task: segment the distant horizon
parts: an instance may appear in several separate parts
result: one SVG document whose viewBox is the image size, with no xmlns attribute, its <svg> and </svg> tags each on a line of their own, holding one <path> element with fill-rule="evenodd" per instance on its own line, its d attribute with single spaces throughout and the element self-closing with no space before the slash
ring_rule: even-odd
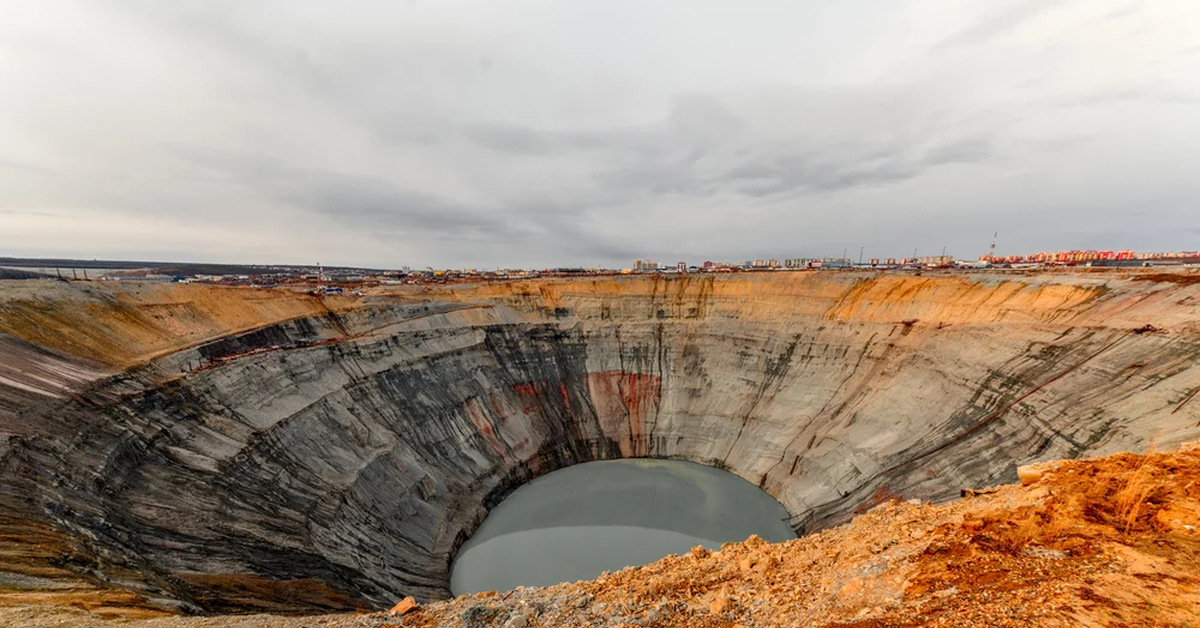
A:
<svg viewBox="0 0 1200 628">
<path fill-rule="evenodd" d="M 392 271 L 407 268 L 414 270 L 435 269 L 520 269 L 531 270 L 565 268 L 587 268 L 617 270 L 632 268 L 636 260 L 656 262 L 670 267 L 683 260 L 690 266 L 698 266 L 706 262 L 726 264 L 742 264 L 751 260 L 822 259 L 845 259 L 858 263 L 857 251 L 848 251 L 844 254 L 816 255 L 778 254 L 772 255 L 750 255 L 720 259 L 713 257 L 686 259 L 681 260 L 649 256 L 630 258 L 624 265 L 611 266 L 575 263 L 529 266 L 506 264 L 444 266 L 414 263 L 394 265 L 312 262 L 230 261 L 176 259 L 62 257 L 58 256 L 24 256 L 0 255 L 0 266 L 37 267 L 31 262 L 46 261 L 128 264 L 141 263 L 164 266 L 185 265 L 294 267 Z M 1130 250 L 1139 255 L 1200 252 L 1200 245 L 1193 249 L 1186 248 L 1154 250 L 1090 248 L 1056 249 L 1010 253 L 997 248 L 996 257 L 1029 256 L 1045 253 L 1077 251 L 1081 252 L 1118 251 Z M 872 259 L 913 259 L 913 254 L 881 255 L 863 251 L 863 262 Z M 985 249 L 981 254 L 958 255 L 948 248 L 945 255 L 957 260 L 973 261 L 990 252 Z M 926 254 L 918 251 L 917 258 L 939 257 L 940 251 Z"/>
</svg>

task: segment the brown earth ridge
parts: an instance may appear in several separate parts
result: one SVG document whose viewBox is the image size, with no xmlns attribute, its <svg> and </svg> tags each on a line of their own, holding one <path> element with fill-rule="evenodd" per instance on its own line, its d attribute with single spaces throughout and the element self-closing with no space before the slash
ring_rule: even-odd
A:
<svg viewBox="0 0 1200 628">
<path fill-rule="evenodd" d="M 102 616 L 145 617 L 169 613 L 300 612 L 385 608 L 408 594 L 423 602 L 444 597 L 452 554 L 500 499 L 531 477 L 581 461 L 642 456 L 684 459 L 727 469 L 759 485 L 787 507 L 799 532 L 827 530 L 782 549 L 730 546 L 726 559 L 751 551 L 783 553 L 760 564 L 782 564 L 853 527 L 829 529 L 861 512 L 883 524 L 904 520 L 948 544 L 899 573 L 877 565 L 861 573 L 862 597 L 843 582 L 846 616 L 833 608 L 788 611 L 868 626 L 942 619 L 903 611 L 911 598 L 966 604 L 974 584 L 997 582 L 1075 607 L 1077 590 L 1037 588 L 1087 577 L 1097 615 L 1046 612 L 1045 621 L 1132 622 L 1170 604 L 1122 598 L 1097 578 L 1122 560 L 1143 565 L 1131 581 L 1189 599 L 1196 583 L 1183 573 L 1196 549 L 1182 514 L 1147 529 L 1119 505 L 1101 506 L 1134 519 L 1124 529 L 1081 505 L 1015 487 L 937 508 L 905 501 L 955 498 L 961 489 L 1015 481 L 1022 463 L 1173 446 L 1200 437 L 1200 286 L 1194 274 L 1110 271 L 1037 273 L 766 273 L 729 276 L 554 279 L 378 290 L 357 298 L 319 298 L 294 291 L 130 283 L 0 282 L 0 604 L 16 612 L 58 604 Z M 693 626 L 772 625 L 733 580 Z M 1057 521 L 1049 506 L 1116 533 L 1082 532 L 1083 546 L 1059 547 L 1062 530 L 1039 532 L 1024 521 Z M 662 592 L 637 595 L 695 603 L 682 576 Z M 820 560 L 775 583 L 808 587 Z M 1191 508 L 1195 484 L 1180 497 L 1129 500 Z M 838 573 L 854 568 L 846 546 L 825 562 Z M 965 504 L 992 505 L 998 518 L 968 517 Z M 1159 625 L 1187 625 L 1196 618 L 1167 609 Z M 1007 516 L 1028 538 L 1019 543 L 998 531 Z M 1149 496 L 1172 474 L 1146 471 Z M 1113 470 L 1108 497 L 1122 495 L 1124 477 Z M 714 582 L 697 579 L 694 593 L 712 598 Z M 885 553 L 911 531 L 875 541 Z M 725 560 L 702 569 L 715 577 L 735 564 Z M 818 590 L 800 588 L 796 609 Z M 428 605 L 412 618 L 439 616 Z M 1044 566 L 1023 576 L 1027 560 Z"/>
</svg>

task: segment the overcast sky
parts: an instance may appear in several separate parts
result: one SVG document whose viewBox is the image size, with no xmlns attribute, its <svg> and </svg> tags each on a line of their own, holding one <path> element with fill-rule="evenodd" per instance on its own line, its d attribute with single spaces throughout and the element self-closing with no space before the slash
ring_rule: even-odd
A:
<svg viewBox="0 0 1200 628">
<path fill-rule="evenodd" d="M 881 257 L 950 252 L 970 259 L 984 253 L 996 230 L 1001 254 L 1071 248 L 1200 249 L 1200 3 L 1196 0 L 818 0 L 740 1 L 552 0 L 266 1 L 0 0 L 0 255 L 453 267 L 594 265 L 629 266 L 635 256 L 667 262 L 839 255 Z"/>
</svg>

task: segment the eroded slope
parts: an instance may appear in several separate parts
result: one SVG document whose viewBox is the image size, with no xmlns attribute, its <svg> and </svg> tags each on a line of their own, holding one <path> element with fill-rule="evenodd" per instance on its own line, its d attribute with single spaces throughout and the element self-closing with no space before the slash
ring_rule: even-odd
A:
<svg viewBox="0 0 1200 628">
<path fill-rule="evenodd" d="M 223 617 L 220 625 L 244 628 L 284 628 L 319 625 L 335 628 L 432 627 L 526 627 L 645 626 L 656 628 L 825 627 L 976 626 L 1195 626 L 1200 617 L 1200 442 L 1175 452 L 1144 455 L 1125 454 L 1048 464 L 1026 483 L 964 492 L 964 499 L 945 504 L 891 501 L 876 507 L 847 524 L 792 541 L 771 545 L 755 537 L 711 552 L 701 548 L 648 565 L 604 575 L 597 580 L 497 594 L 489 592 L 409 609 L 403 614 Z M 84 612 L 30 607 L 0 611 L 0 625 L 77 627 L 106 624 Z M 132 624 L 138 628 L 184 628 L 210 624 L 208 619 L 170 618 Z"/>
</svg>

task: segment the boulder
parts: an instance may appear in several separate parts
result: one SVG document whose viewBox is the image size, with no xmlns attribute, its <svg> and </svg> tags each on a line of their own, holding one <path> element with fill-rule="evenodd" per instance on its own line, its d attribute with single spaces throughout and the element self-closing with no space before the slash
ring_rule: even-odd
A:
<svg viewBox="0 0 1200 628">
<path fill-rule="evenodd" d="M 412 596 L 408 596 L 399 602 L 389 610 L 389 615 L 396 616 L 400 616 L 415 610 L 419 605 L 417 604 Z"/>
<path fill-rule="evenodd" d="M 1021 484 L 1027 486 L 1036 483 L 1046 473 L 1054 470 L 1061 465 L 1064 461 L 1060 460 L 1055 460 L 1018 466 L 1017 471 Z"/>
</svg>

